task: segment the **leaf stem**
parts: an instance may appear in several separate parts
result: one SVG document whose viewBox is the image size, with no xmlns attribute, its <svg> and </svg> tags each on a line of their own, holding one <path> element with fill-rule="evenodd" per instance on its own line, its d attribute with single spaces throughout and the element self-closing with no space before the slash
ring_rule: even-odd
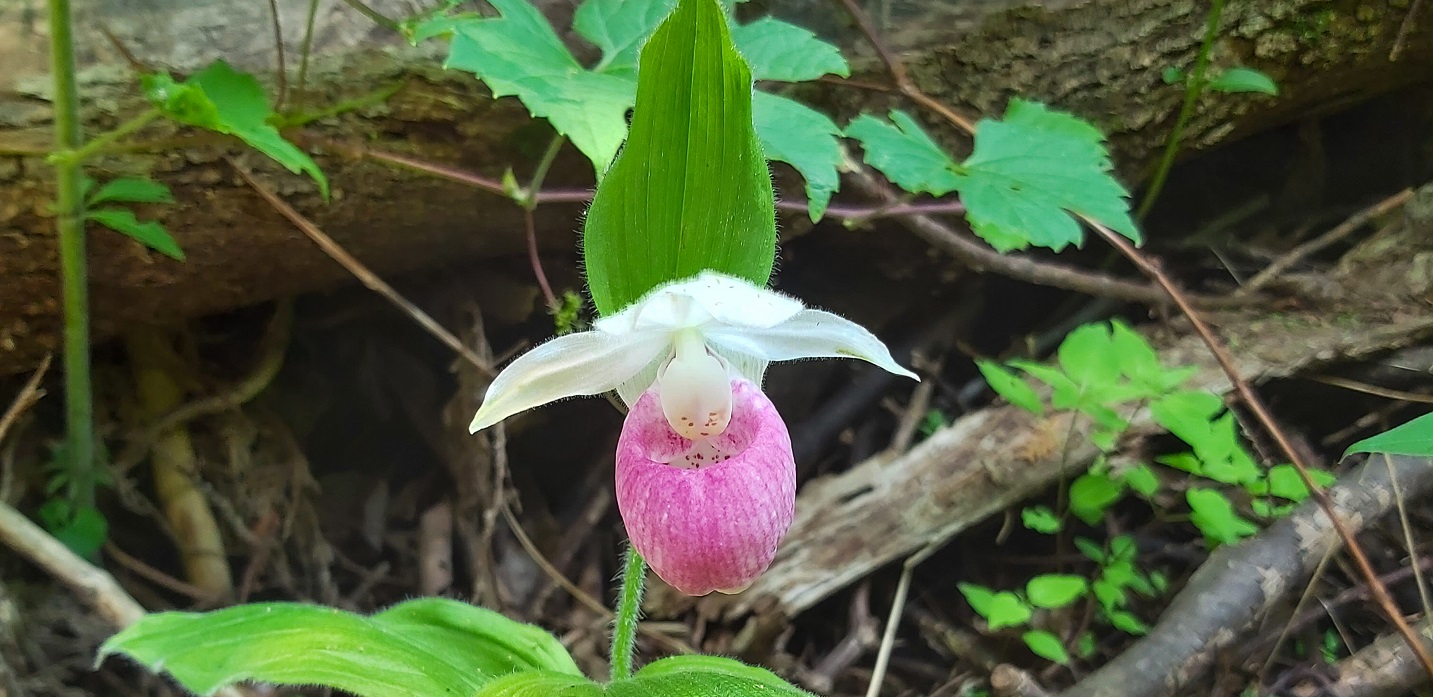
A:
<svg viewBox="0 0 1433 697">
<path fill-rule="evenodd" d="M 113 129 L 98 135 L 80 147 L 77 139 L 72 145 L 57 141 L 58 150 L 48 156 L 49 161 L 57 166 L 68 165 L 78 168 L 84 161 L 103 152 L 116 142 L 136 132 L 163 114 L 156 108 L 151 108 Z M 56 123 L 58 128 L 61 110 L 60 101 L 57 95 L 56 104 Z M 57 75 L 56 79 L 57 83 L 61 78 Z"/>
<path fill-rule="evenodd" d="M 631 676 L 636 636 L 647 567 L 644 558 L 633 548 L 629 547 L 625 558 L 616 613 L 614 635 L 611 644 L 611 678 L 614 682 Z"/>
<path fill-rule="evenodd" d="M 1171 131 L 1161 158 L 1135 216 L 1139 220 L 1143 219 L 1152 207 L 1163 187 L 1176 155 L 1185 129 L 1199 97 L 1203 93 L 1206 83 L 1205 78 L 1213 43 L 1218 33 L 1218 28 L 1225 0 L 1212 0 L 1202 44 L 1191 72 L 1185 78 L 1185 93 L 1182 105 Z"/>
<path fill-rule="evenodd" d="M 94 502 L 95 464 L 85 232 L 83 222 L 84 209 L 82 159 L 66 158 L 56 162 L 56 205 L 64 314 L 63 353 L 67 415 L 67 439 L 71 500 L 76 507 L 92 507 Z M 49 0 L 52 69 L 54 84 L 54 117 L 56 148 L 80 153 L 82 137 L 70 5 L 69 0 Z"/>
</svg>

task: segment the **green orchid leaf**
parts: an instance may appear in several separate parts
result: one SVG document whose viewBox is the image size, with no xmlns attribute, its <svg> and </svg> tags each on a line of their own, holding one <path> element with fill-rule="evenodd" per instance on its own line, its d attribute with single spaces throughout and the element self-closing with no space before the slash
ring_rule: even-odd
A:
<svg viewBox="0 0 1433 697">
<path fill-rule="evenodd" d="M 165 227 L 156 221 L 139 221 L 132 210 L 117 208 L 102 208 L 85 211 L 85 218 L 121 233 L 147 247 L 179 261 L 185 261 L 185 254 Z"/>
<path fill-rule="evenodd" d="M 1357 453 L 1381 453 L 1419 457 L 1433 457 L 1433 412 L 1413 419 L 1388 431 L 1359 441 L 1351 445 L 1344 453 L 1344 457 Z"/>
<path fill-rule="evenodd" d="M 584 677 L 543 671 L 524 671 L 498 678 L 485 684 L 473 697 L 603 697 L 608 694 L 602 686 Z"/>
<path fill-rule="evenodd" d="M 313 179 L 326 200 L 329 192 L 328 182 L 324 174 L 308 155 L 285 139 L 271 122 L 275 115 L 264 89 L 253 75 L 236 70 L 219 59 L 181 84 L 167 75 L 157 74 L 142 77 L 141 84 L 148 97 L 167 117 L 178 122 L 234 136 L 297 174 L 306 174 Z"/>
<path fill-rule="evenodd" d="M 540 628 L 516 622 L 496 612 L 448 599 L 429 598 L 407 601 L 370 617 L 322 607 L 295 603 L 248 604 L 206 613 L 168 612 L 148 615 L 102 644 L 98 658 L 123 653 L 152 670 L 169 672 L 183 687 L 202 695 L 213 694 L 218 688 L 251 679 L 283 685 L 323 685 L 370 697 L 448 697 L 455 694 L 474 694 L 493 678 L 519 671 L 542 670 L 582 679 L 581 673 L 559 642 Z"/>
<path fill-rule="evenodd" d="M 809 693 L 794 686 L 767 670 L 724 657 L 704 655 L 685 655 L 663 658 L 645 666 L 630 679 L 615 682 L 607 687 L 606 697 L 812 697 Z"/>
<path fill-rule="evenodd" d="M 748 61 L 757 79 L 787 82 L 813 81 L 829 73 L 845 77 L 850 75 L 849 65 L 836 47 L 818 38 L 808 30 L 774 18 L 766 17 L 741 26 L 734 27 L 731 34 L 738 48 Z"/>
<path fill-rule="evenodd" d="M 724 12 L 716 0 L 683 0 L 642 49 L 637 93 L 630 136 L 596 193 L 585 222 L 584 253 L 588 280 L 594 304 L 602 316 L 616 313 L 658 285 L 711 269 L 765 286 L 775 258 L 775 218 L 771 178 L 752 123 L 752 82 L 748 67 L 731 42 Z"/>
</svg>

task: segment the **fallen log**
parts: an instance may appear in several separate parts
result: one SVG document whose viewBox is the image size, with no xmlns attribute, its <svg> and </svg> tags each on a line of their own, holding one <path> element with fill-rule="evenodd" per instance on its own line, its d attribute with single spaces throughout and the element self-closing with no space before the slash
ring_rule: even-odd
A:
<svg viewBox="0 0 1433 697">
<path fill-rule="evenodd" d="M 1015 1 L 996 3 L 916 3 L 880 19 L 885 43 L 904 56 L 921 88 L 968 111 L 998 114 L 1011 95 L 1040 99 L 1091 118 L 1110 133 L 1117 161 L 1130 182 L 1144 175 L 1166 137 L 1183 91 L 1160 80 L 1164 68 L 1191 66 L 1204 32 L 1205 6 L 1185 0 L 1093 0 L 1084 3 Z M 90 253 L 96 336 L 104 338 L 130 323 L 173 321 L 345 283 L 346 275 L 227 171 L 218 155 L 238 150 L 227 142 L 185 136 L 161 124 L 138 134 L 143 141 L 168 141 L 172 148 L 99 158 L 90 171 L 99 178 L 146 173 L 171 186 L 182 205 L 143 209 L 169 227 L 189 256 L 184 264 L 146 253 L 127 240 L 95 230 Z M 278 3 L 287 69 L 274 89 L 310 109 L 351 106 L 304 128 L 307 135 L 343 142 L 361 142 L 498 177 L 508 166 L 525 175 L 549 137 L 512 99 L 493 101 L 472 76 L 440 70 L 441 45 L 411 47 L 337 0 L 318 3 L 313 59 L 297 75 L 307 3 Z M 1215 68 L 1241 64 L 1264 69 L 1284 86 L 1279 99 L 1223 94 L 1202 99 L 1185 134 L 1190 147 L 1210 146 L 1319 110 L 1337 108 L 1427 77 L 1433 58 L 1433 15 L 1373 2 L 1296 0 L 1273 4 L 1234 0 L 1225 10 L 1213 56 Z M 0 204 L 0 375 L 23 370 L 58 343 L 59 303 L 49 172 L 41 156 L 50 140 L 44 21 L 23 4 L 2 0 L 0 9 Z M 389 275 L 477 258 L 519 255 L 523 244 L 521 217 L 509 201 L 456 184 L 359 160 L 319 146 L 314 153 L 336 188 L 333 203 L 324 204 L 309 184 L 254 157 L 247 163 L 377 274 Z M 86 129 L 91 135 L 112 127 L 143 109 L 126 57 L 103 37 L 106 30 L 141 63 L 189 72 L 218 57 L 263 75 L 272 75 L 276 54 L 267 4 L 204 0 L 163 6 L 92 1 L 78 4 Z M 861 80 L 886 80 L 862 39 L 827 0 L 770 2 L 770 10 L 836 38 L 852 55 Z M 883 94 L 826 85 L 801 91 L 811 101 L 843 114 L 895 105 Z M 539 236 L 545 249 L 572 254 L 577 207 L 539 210 Z M 590 186 L 590 167 L 568 150 L 548 178 L 556 186 Z M 540 2 L 559 28 L 568 26 L 569 2 Z M 379 12 L 401 18 L 409 5 L 389 0 L 370 4 Z"/>
</svg>

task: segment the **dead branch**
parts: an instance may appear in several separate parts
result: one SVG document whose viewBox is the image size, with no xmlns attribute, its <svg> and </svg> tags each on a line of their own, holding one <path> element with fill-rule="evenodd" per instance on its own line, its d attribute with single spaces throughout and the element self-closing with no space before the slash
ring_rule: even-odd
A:
<svg viewBox="0 0 1433 697">
<path fill-rule="evenodd" d="M 1185 589 L 1178 594 L 1152 631 L 1109 663 L 1060 695 L 1064 697 L 1150 697 L 1178 693 L 1195 681 L 1263 615 L 1304 582 L 1323 557 L 1340 547 L 1340 536 L 1318 502 L 1309 499 L 1290 516 L 1240 544 L 1221 548 L 1193 575 Z M 1395 506 L 1394 478 L 1409 497 L 1418 497 L 1433 489 L 1433 460 L 1392 456 L 1390 468 L 1380 460 L 1369 460 L 1344 476 L 1326 492 L 1335 513 L 1351 530 L 1359 530 L 1376 521 Z M 1409 650 L 1410 669 L 1422 672 Z"/>
<path fill-rule="evenodd" d="M 1335 664 L 1337 679 L 1331 684 L 1323 685 L 1323 693 L 1332 697 L 1396 697 L 1413 693 L 1414 689 L 1426 683 L 1428 676 L 1404 639 L 1395 633 L 1381 637 L 1365 648 Z M 1413 626 L 1426 649 L 1433 652 L 1433 617 L 1426 616 Z"/>
</svg>

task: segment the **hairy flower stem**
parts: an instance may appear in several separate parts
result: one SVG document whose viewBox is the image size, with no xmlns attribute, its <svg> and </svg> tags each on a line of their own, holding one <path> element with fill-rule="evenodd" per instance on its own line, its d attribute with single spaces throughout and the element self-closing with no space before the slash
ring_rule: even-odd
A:
<svg viewBox="0 0 1433 697">
<path fill-rule="evenodd" d="M 67 410 L 67 458 L 70 465 L 70 490 L 72 503 L 78 507 L 92 507 L 94 501 L 95 457 L 89 335 L 89 318 L 81 161 L 74 159 L 55 161 L 57 190 L 56 197 L 57 228 L 63 288 L 64 330 L 63 362 L 66 382 L 65 395 Z M 73 151 L 79 148 L 82 138 L 70 6 L 69 0 L 49 0 L 52 69 L 54 85 L 54 104 L 55 146 L 59 151 Z"/>
<path fill-rule="evenodd" d="M 636 636 L 647 569 L 645 560 L 635 549 L 629 547 L 625 558 L 616 613 L 614 635 L 611 644 L 611 678 L 614 682 L 631 676 Z"/>
</svg>

